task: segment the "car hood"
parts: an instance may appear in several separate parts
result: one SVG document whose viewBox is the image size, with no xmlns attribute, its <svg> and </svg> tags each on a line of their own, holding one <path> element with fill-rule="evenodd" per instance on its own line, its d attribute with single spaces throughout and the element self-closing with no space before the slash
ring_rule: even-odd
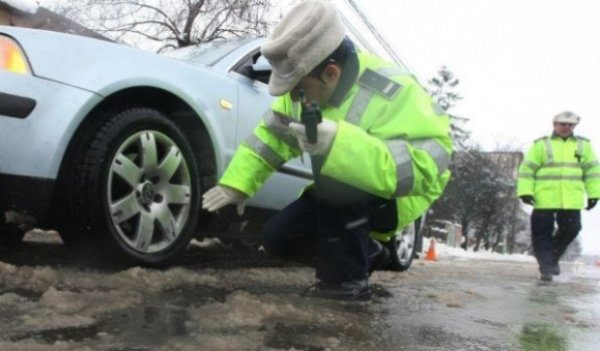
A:
<svg viewBox="0 0 600 351">
<path fill-rule="evenodd" d="M 176 60 L 122 45 L 106 41 L 55 32 L 0 26 L 0 32 L 15 38 L 22 46 L 32 67 L 35 76 L 55 81 L 90 91 L 102 95 L 112 90 L 110 86 L 119 85 L 123 88 L 129 85 L 134 86 L 153 86 L 163 88 L 170 88 L 174 77 L 208 76 L 217 74 L 208 67 L 190 65 Z"/>
</svg>

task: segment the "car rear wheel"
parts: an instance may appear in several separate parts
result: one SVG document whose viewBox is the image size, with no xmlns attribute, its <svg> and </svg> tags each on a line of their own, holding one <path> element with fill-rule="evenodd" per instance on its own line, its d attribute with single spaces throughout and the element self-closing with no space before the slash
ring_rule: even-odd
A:
<svg viewBox="0 0 600 351">
<path fill-rule="evenodd" d="M 122 112 L 109 119 L 90 137 L 89 148 L 83 144 L 80 150 L 82 157 L 76 164 L 69 184 L 70 212 L 78 225 L 60 233 L 67 245 L 92 247 L 105 246 L 139 262 L 153 264 L 164 264 L 178 255 L 186 248 L 195 231 L 200 209 L 199 202 L 201 192 L 197 165 L 194 154 L 184 135 L 175 124 L 158 111 L 146 108 L 134 108 Z"/>
</svg>

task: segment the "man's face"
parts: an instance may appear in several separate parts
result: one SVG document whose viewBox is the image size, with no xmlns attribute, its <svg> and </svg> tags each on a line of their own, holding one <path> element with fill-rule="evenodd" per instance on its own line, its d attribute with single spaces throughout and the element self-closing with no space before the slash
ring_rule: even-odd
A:
<svg viewBox="0 0 600 351">
<path fill-rule="evenodd" d="M 575 127 L 575 124 L 571 123 L 558 122 L 554 122 L 554 132 L 559 136 L 564 138 L 568 137 L 572 134 Z"/>
<path fill-rule="evenodd" d="M 298 101 L 300 98 L 300 90 L 304 91 L 306 101 L 310 103 L 316 101 L 321 108 L 325 107 L 328 101 L 333 94 L 337 86 L 342 71 L 335 65 L 331 64 L 331 65 L 326 66 L 321 75 L 321 79 L 315 76 L 310 75 L 303 77 L 293 90 L 291 92 L 292 101 Z"/>
</svg>

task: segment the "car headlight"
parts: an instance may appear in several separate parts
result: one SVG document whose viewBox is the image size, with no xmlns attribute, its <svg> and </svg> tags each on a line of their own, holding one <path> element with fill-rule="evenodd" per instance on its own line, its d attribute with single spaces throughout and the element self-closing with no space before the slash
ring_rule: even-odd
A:
<svg viewBox="0 0 600 351">
<path fill-rule="evenodd" d="M 11 38 L 0 34 L 0 70 L 7 70 L 7 71 L 19 74 L 31 74 L 31 68 L 25 55 L 18 43 Z"/>
</svg>

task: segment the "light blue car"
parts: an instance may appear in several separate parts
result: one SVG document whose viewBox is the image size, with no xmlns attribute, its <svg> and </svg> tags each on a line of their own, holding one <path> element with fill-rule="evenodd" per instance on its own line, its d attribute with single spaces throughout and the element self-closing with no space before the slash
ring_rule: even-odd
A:
<svg viewBox="0 0 600 351">
<path fill-rule="evenodd" d="M 53 32 L 0 26 L 0 214 L 18 214 L 18 216 L 0 216 L 0 239 L 4 244 L 19 242 L 24 234 L 10 218 L 34 219 L 36 227 L 57 229 L 66 245 L 116 253 L 142 263 L 163 264 L 174 258 L 184 250 L 192 238 L 220 232 L 243 232 L 256 227 L 248 224 L 266 218 L 265 211 L 279 210 L 295 199 L 311 178 L 310 165 L 299 160 L 288 163 L 272 176 L 258 194 L 249 201 L 249 212 L 244 218 L 229 216 L 228 210 L 215 217 L 201 210 L 201 195 L 217 181 L 239 145 L 259 122 L 272 100 L 266 89 L 270 68 L 258 51 L 262 39 L 237 39 L 181 49 L 163 56 L 104 41 Z M 399 252 L 406 270 L 414 254 L 414 244 L 420 242 L 414 225 L 398 237 Z"/>
</svg>

